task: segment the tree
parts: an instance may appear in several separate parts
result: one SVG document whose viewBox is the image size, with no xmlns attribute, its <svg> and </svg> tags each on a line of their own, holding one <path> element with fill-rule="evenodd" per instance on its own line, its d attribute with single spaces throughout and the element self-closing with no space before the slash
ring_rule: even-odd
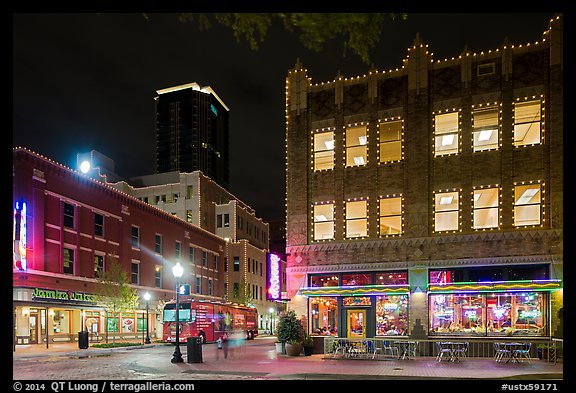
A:
<svg viewBox="0 0 576 393">
<path fill-rule="evenodd" d="M 283 341 L 289 343 L 297 343 L 302 342 L 305 336 L 305 331 L 301 323 L 298 319 L 294 310 L 289 310 L 284 312 L 280 315 L 276 331 L 276 334 L 279 341 Z"/>
<path fill-rule="evenodd" d="M 115 316 L 121 313 L 129 310 L 133 310 L 138 307 L 139 296 L 136 290 L 129 285 L 127 272 L 122 267 L 116 258 L 110 258 L 110 262 L 107 269 L 98 277 L 98 290 L 96 295 L 98 302 L 102 305 L 106 312 L 106 342 L 108 342 L 109 322 L 110 316 Z"/>
<path fill-rule="evenodd" d="M 382 37 L 382 28 L 385 23 L 398 19 L 407 20 L 407 14 L 383 13 L 227 13 L 205 14 L 183 13 L 178 16 L 181 21 L 196 23 L 201 30 L 208 30 L 215 22 L 231 29 L 234 36 L 238 42 L 246 40 L 252 50 L 258 50 L 259 46 L 266 38 L 268 32 L 274 20 L 280 21 L 286 30 L 291 32 L 298 31 L 300 41 L 306 48 L 316 51 L 321 51 L 324 44 L 330 40 L 337 39 L 343 39 L 343 57 L 350 50 L 361 58 L 367 65 L 371 65 L 370 50 L 377 45 Z"/>
<path fill-rule="evenodd" d="M 240 283 L 234 283 L 235 287 L 231 297 L 233 301 L 245 305 L 250 306 L 254 299 L 253 295 L 249 289 L 248 285 L 242 277 Z"/>
</svg>

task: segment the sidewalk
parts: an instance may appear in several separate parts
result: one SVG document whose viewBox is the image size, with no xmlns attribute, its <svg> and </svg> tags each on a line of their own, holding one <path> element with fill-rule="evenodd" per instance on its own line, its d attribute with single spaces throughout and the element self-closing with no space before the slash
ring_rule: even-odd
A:
<svg viewBox="0 0 576 393">
<path fill-rule="evenodd" d="M 175 346 L 162 344 L 151 344 L 139 346 L 108 349 L 91 348 L 79 349 L 72 344 L 54 344 L 54 348 L 18 348 L 13 355 L 14 378 L 39 379 L 45 378 L 62 379 L 104 379 L 108 378 L 123 379 L 229 379 L 306 380 L 433 379 L 504 379 L 563 380 L 563 363 L 553 364 L 536 359 L 522 363 L 506 364 L 496 363 L 492 358 L 469 358 L 457 363 L 437 362 L 434 358 L 424 357 L 408 360 L 389 359 L 385 360 L 372 360 L 368 359 L 350 360 L 324 359 L 322 355 L 292 357 L 275 353 L 274 338 L 260 337 L 253 341 L 247 342 L 239 349 L 231 352 L 226 359 L 214 343 L 202 345 L 203 363 L 187 363 L 186 344 L 180 346 L 185 363 L 173 364 L 170 360 Z M 83 374 L 83 369 L 78 366 L 78 359 L 82 359 L 84 369 L 90 368 L 90 374 Z M 41 374 L 42 366 L 50 369 Z"/>
</svg>

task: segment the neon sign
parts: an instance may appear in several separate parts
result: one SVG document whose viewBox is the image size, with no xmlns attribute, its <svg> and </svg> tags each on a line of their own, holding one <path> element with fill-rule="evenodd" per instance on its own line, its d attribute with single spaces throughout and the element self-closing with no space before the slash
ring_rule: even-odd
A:
<svg viewBox="0 0 576 393">
<path fill-rule="evenodd" d="M 27 271 L 27 250 L 26 227 L 26 202 L 17 202 L 14 210 L 13 227 L 13 254 L 14 268 L 23 271 Z"/>
<path fill-rule="evenodd" d="M 268 278 L 267 283 L 267 300 L 279 300 L 281 294 L 280 275 L 281 267 L 280 265 L 281 261 L 279 256 L 275 254 L 269 254 L 268 261 L 268 270 L 267 274 Z"/>
</svg>

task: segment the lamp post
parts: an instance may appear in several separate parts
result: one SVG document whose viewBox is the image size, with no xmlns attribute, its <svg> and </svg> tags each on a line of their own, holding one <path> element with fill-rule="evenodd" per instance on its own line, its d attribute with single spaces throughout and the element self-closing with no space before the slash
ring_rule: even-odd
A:
<svg viewBox="0 0 576 393">
<path fill-rule="evenodd" d="M 183 274 L 183 269 L 179 262 L 172 269 L 173 274 L 176 279 L 176 313 L 175 317 L 176 329 L 176 345 L 171 362 L 174 363 L 179 363 L 183 362 L 182 354 L 180 350 L 179 333 L 179 279 Z"/>
<path fill-rule="evenodd" d="M 149 333 L 149 326 L 148 328 L 149 322 L 149 301 L 151 297 L 151 295 L 147 292 L 144 294 L 144 298 L 146 302 L 146 335 L 145 344 L 149 344 L 151 343 Z"/>
<path fill-rule="evenodd" d="M 270 307 L 269 310 L 271 316 L 270 333 L 272 336 L 273 334 L 274 320 L 274 316 L 273 311 L 274 313 L 274 308 Z"/>
</svg>

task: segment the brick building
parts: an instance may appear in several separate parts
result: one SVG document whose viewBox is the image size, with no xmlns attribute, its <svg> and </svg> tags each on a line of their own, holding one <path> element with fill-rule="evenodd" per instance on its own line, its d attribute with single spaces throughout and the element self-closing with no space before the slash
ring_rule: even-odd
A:
<svg viewBox="0 0 576 393">
<path fill-rule="evenodd" d="M 448 335 L 486 337 L 509 335 L 537 337 L 562 336 L 563 278 L 563 108 L 562 17 L 552 19 L 540 42 L 523 45 L 504 44 L 483 54 L 465 51 L 451 59 L 434 60 L 426 44 L 417 35 L 399 69 L 381 72 L 372 70 L 364 75 L 314 84 L 299 60 L 286 77 L 287 221 L 287 287 L 290 307 L 308 318 L 309 332 L 325 334 L 323 328 L 340 337 L 367 337 L 397 335 L 419 338 Z"/>
<path fill-rule="evenodd" d="M 282 306 L 274 301 L 267 300 L 266 293 L 267 288 L 266 275 L 270 231 L 269 224 L 256 216 L 256 211 L 200 171 L 188 172 L 170 172 L 134 177 L 127 181 L 108 184 L 123 192 L 210 232 L 218 236 L 226 241 L 225 254 L 224 298 L 229 301 L 253 305 L 259 313 L 258 327 L 263 330 L 269 329 L 272 317 L 270 308 L 275 309 Z M 196 286 L 191 289 L 196 293 L 203 291 L 202 287 Z"/>
<path fill-rule="evenodd" d="M 132 286 L 141 296 L 146 292 L 151 294 L 149 324 L 151 337 L 161 337 L 161 308 L 163 303 L 174 298 L 176 285 L 171 268 L 179 261 L 184 268 L 182 283 L 189 283 L 193 288 L 198 280 L 205 290 L 196 296 L 210 301 L 224 298 L 224 263 L 226 242 L 222 238 L 113 188 L 40 155 L 23 148 L 14 148 L 13 153 L 14 250 L 13 285 L 13 297 L 15 344 L 35 344 L 74 341 L 79 330 L 89 330 L 91 341 L 101 341 L 105 336 L 107 323 L 109 338 L 116 337 L 121 339 L 142 337 L 145 330 L 145 300 L 140 300 L 138 309 L 106 320 L 104 311 L 94 296 L 97 292 L 98 274 L 107 268 L 112 260 L 118 261 L 127 273 Z"/>
</svg>

